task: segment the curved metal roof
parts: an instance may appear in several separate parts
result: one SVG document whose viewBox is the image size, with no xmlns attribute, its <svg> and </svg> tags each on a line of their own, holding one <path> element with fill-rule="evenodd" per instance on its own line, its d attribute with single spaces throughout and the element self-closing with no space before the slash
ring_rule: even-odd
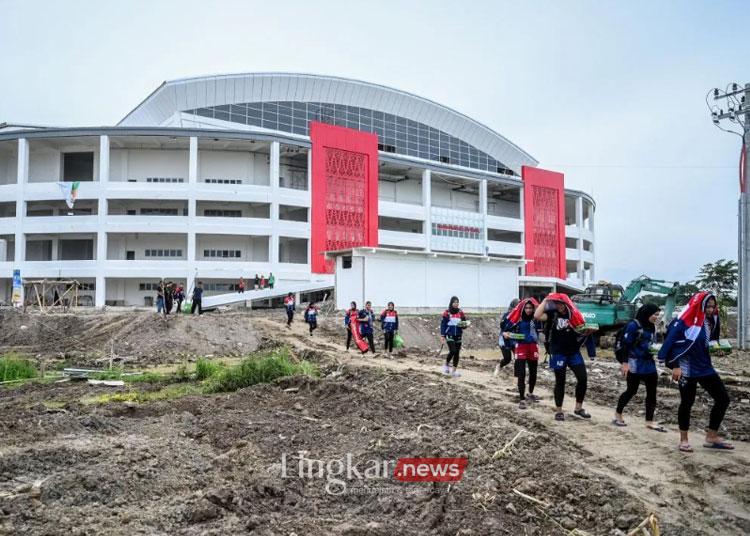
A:
<svg viewBox="0 0 750 536">
<path fill-rule="evenodd" d="M 522 165 L 536 166 L 538 162 L 529 154 L 490 128 L 452 109 L 425 98 L 406 92 L 380 85 L 338 77 L 291 73 L 245 73 L 189 78 L 165 82 L 119 122 L 120 126 L 161 126 L 177 112 L 204 107 L 254 102 L 293 101 L 334 103 L 367 108 L 392 114 L 423 123 L 456 137 L 486 153 L 520 174 Z"/>
</svg>

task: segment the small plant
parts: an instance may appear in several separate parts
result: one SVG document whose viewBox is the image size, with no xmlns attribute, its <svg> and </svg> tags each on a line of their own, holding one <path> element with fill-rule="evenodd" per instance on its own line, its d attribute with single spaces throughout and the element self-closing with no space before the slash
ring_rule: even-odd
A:
<svg viewBox="0 0 750 536">
<path fill-rule="evenodd" d="M 209 381 L 205 388 L 205 392 L 211 393 L 216 392 L 228 392 L 261 383 L 268 383 L 282 377 L 300 375 L 317 376 L 319 373 L 317 367 L 308 361 L 295 362 L 290 359 L 288 348 L 280 348 L 267 353 L 249 357 L 236 366 L 224 369 Z"/>
<path fill-rule="evenodd" d="M 23 379 L 36 378 L 38 374 L 36 369 L 33 365 L 30 360 L 14 354 L 8 354 L 0 358 L 0 381 L 11 381 Z"/>
<path fill-rule="evenodd" d="M 98 372 L 92 375 L 91 378 L 97 380 L 117 380 L 121 379 L 124 372 L 124 370 L 120 368 L 114 368 L 104 371 Z"/>
<path fill-rule="evenodd" d="M 196 363 L 196 379 L 200 381 L 206 380 L 215 376 L 221 372 L 225 367 L 221 362 L 213 361 L 203 358 L 199 358 Z"/>
<path fill-rule="evenodd" d="M 190 381 L 191 377 L 186 364 L 182 363 L 176 370 L 174 376 L 174 380 L 180 382 L 185 382 Z"/>
</svg>

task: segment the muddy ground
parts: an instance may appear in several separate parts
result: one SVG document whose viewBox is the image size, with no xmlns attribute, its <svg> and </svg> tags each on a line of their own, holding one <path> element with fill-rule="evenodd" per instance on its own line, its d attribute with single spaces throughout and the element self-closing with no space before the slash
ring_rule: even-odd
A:
<svg viewBox="0 0 750 536">
<path fill-rule="evenodd" d="M 299 322 L 286 331 L 278 314 L 204 316 L 196 321 L 231 334 L 247 324 L 256 346 L 270 340 L 290 345 L 295 355 L 319 363 L 321 379 L 293 378 L 224 395 L 203 395 L 150 403 L 90 403 L 93 396 L 124 389 L 73 383 L 29 384 L 0 390 L 0 534 L 335 534 L 358 535 L 423 534 L 566 534 L 573 528 L 593 534 L 623 534 L 655 511 L 664 534 L 747 534 L 750 530 L 750 452 L 747 409 L 737 398 L 746 396 L 747 358 L 738 356 L 720 365 L 736 383 L 728 386 L 734 403 L 726 422 L 726 433 L 738 443 L 735 453 L 702 451 L 697 429 L 707 413 L 696 403 L 694 443 L 698 451 L 689 457 L 676 451 L 676 431 L 663 434 L 647 431 L 639 424 L 642 393 L 632 401 L 626 413 L 630 427 L 616 430 L 609 423 L 614 399 L 622 388 L 615 365 L 602 359 L 589 364 L 591 421 L 553 422 L 550 404 L 551 376 L 541 369 L 538 391 L 543 400 L 524 412 L 516 408 L 513 378 L 506 373 L 492 377 L 491 322 L 467 336 L 463 378 L 450 380 L 437 373 L 440 362 L 429 321 L 409 335 L 411 349 L 392 360 L 344 352 L 337 318 L 322 318 L 320 332 L 310 339 Z M 468 457 L 464 479 L 456 484 L 399 483 L 390 478 L 370 481 L 346 480 L 347 492 L 336 496 L 326 492 L 327 479 L 292 476 L 299 455 L 334 463 L 350 454 L 355 464 L 409 457 Z M 676 410 L 677 393 L 664 379 L 657 417 L 667 423 Z M 492 456 L 522 430 L 511 452 L 495 460 Z M 287 478 L 283 478 L 281 459 L 287 454 Z M 157 389 L 164 386 L 144 384 L 137 389 Z M 141 363 L 164 363 L 169 356 Z M 2 335 L 4 342 L 20 336 Z M 543 502 L 538 504 L 512 490 Z"/>
</svg>

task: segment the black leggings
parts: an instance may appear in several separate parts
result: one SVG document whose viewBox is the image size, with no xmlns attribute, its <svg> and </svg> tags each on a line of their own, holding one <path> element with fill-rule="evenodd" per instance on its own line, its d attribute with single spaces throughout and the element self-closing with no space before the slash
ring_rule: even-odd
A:
<svg viewBox="0 0 750 536">
<path fill-rule="evenodd" d="M 695 378 L 681 377 L 679 385 L 681 400 L 678 410 L 678 417 L 679 429 L 682 431 L 689 431 L 691 410 L 695 400 L 697 388 L 699 384 L 715 401 L 710 413 L 708 428 L 713 431 L 718 431 L 730 402 L 729 396 L 723 383 L 717 373 L 713 375 Z"/>
<path fill-rule="evenodd" d="M 573 372 L 577 381 L 575 392 L 576 400 L 579 404 L 583 402 L 587 388 L 587 372 L 584 364 L 568 366 Z M 567 367 L 554 371 L 555 377 L 554 397 L 556 407 L 562 407 L 565 393 L 566 371 Z"/>
<path fill-rule="evenodd" d="M 656 372 L 645 374 L 641 374 L 628 372 L 626 378 L 626 390 L 620 396 L 617 404 L 616 413 L 621 414 L 628 403 L 637 392 L 642 380 L 646 387 L 645 412 L 645 421 L 653 421 L 656 403 L 658 376 Z"/>
<path fill-rule="evenodd" d="M 287 309 L 287 326 L 291 325 L 292 321 L 293 321 L 294 311 L 291 309 Z"/>
<path fill-rule="evenodd" d="M 313 321 L 309 322 L 309 331 L 312 336 L 314 330 L 318 327 L 316 321 Z"/>
<path fill-rule="evenodd" d="M 459 357 L 462 344 L 462 340 L 459 338 L 450 338 L 446 337 L 446 341 L 448 346 L 449 351 L 446 360 L 446 365 L 450 365 L 452 361 L 453 367 L 457 367 L 459 361 Z"/>
<path fill-rule="evenodd" d="M 528 387 L 529 394 L 532 394 L 536 383 L 537 375 L 538 362 L 536 361 L 525 359 L 516 359 L 514 367 L 514 371 L 518 381 L 518 389 L 521 401 L 525 399 L 525 380 L 526 366 L 528 363 L 529 375 L 529 389 Z"/>
<path fill-rule="evenodd" d="M 347 336 L 346 349 L 348 350 L 352 341 L 353 337 L 353 335 L 350 327 L 348 325 L 347 330 Z"/>
<path fill-rule="evenodd" d="M 385 351 L 391 353 L 393 350 L 395 332 L 391 331 L 384 331 L 384 337 Z"/>
<path fill-rule="evenodd" d="M 374 337 L 373 333 L 369 333 L 369 334 L 364 335 L 364 337 L 367 341 L 369 346 L 370 351 L 374 354 L 376 350 L 375 349 Z"/>
<path fill-rule="evenodd" d="M 511 362 L 513 353 L 511 349 L 507 347 L 501 347 L 502 359 L 499 365 L 501 368 L 507 365 Z"/>
</svg>

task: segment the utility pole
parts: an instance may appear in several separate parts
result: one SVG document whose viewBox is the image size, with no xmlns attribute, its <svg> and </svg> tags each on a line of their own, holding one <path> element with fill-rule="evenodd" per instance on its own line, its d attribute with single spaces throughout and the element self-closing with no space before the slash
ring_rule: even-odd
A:
<svg viewBox="0 0 750 536">
<path fill-rule="evenodd" d="M 715 103 L 721 102 L 721 106 L 726 106 L 726 110 L 718 104 L 709 105 L 708 94 L 706 101 L 711 113 L 713 123 L 722 130 L 740 136 L 742 140 L 739 169 L 740 194 L 738 216 L 738 267 L 739 271 L 737 333 L 738 346 L 742 349 L 750 349 L 750 224 L 747 219 L 750 214 L 750 202 L 747 191 L 747 166 L 750 159 L 750 83 L 745 84 L 743 89 L 734 82 L 723 91 L 717 88 L 711 91 Z"/>
</svg>

